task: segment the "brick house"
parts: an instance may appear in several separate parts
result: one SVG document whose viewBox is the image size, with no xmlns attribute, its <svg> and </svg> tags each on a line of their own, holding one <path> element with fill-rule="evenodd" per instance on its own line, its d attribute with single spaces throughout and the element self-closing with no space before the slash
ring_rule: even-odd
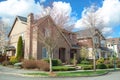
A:
<svg viewBox="0 0 120 80">
<path fill-rule="evenodd" d="M 87 47 L 88 51 L 89 51 L 88 54 L 88 59 L 93 59 L 93 53 L 92 55 L 93 51 L 93 48 L 95 48 L 96 52 L 96 58 L 105 57 L 107 57 L 106 52 L 107 50 L 105 44 L 105 38 L 104 37 L 98 29 L 94 28 L 90 28 L 90 29 L 81 30 L 77 32 L 78 45 L 79 44 L 81 46 Z"/>
<path fill-rule="evenodd" d="M 35 31 L 31 28 L 34 26 L 38 26 L 41 33 L 43 31 L 41 30 L 46 30 L 47 27 L 48 30 L 46 31 L 51 31 L 49 30 L 53 29 L 55 30 L 51 32 L 52 35 L 54 31 L 58 30 L 57 32 L 61 35 L 57 38 L 59 39 L 58 43 L 59 42 L 57 46 L 54 50 L 53 56 L 51 56 L 55 59 L 59 59 L 64 63 L 70 63 L 70 59 L 73 58 L 73 54 L 75 53 L 75 54 L 79 55 L 78 52 L 78 46 L 75 45 L 77 45 L 77 41 L 76 34 L 72 32 L 68 31 L 57 26 L 49 15 L 44 17 L 37 20 L 34 19 L 34 16 L 31 12 L 31 15 L 30 13 L 26 19 L 26 17 L 18 16 L 16 17 L 10 32 L 8 36 L 9 38 L 9 44 L 10 50 L 9 48 L 7 53 L 10 55 L 15 55 L 16 53 L 17 43 L 19 36 L 22 36 L 24 44 L 24 58 L 27 59 L 33 58 L 35 59 L 39 59 L 48 58 L 46 49 L 42 43 L 40 42 L 38 41 L 40 40 L 35 40 L 33 37 L 33 31 Z M 51 26 L 48 26 L 47 23 L 48 25 L 48 19 Z M 39 36 L 38 34 L 34 34 L 34 35 Z M 77 58 L 79 58 L 78 55 Z M 29 29 L 29 34 L 28 32 Z"/>
</svg>

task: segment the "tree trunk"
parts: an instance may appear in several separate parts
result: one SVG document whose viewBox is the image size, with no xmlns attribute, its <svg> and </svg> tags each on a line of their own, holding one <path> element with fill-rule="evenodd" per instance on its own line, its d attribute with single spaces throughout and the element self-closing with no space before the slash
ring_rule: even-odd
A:
<svg viewBox="0 0 120 80">
<path fill-rule="evenodd" d="M 51 57 L 52 53 L 50 49 L 49 51 L 49 63 L 50 71 L 49 71 L 51 74 L 52 70 L 52 55 Z"/>
<path fill-rule="evenodd" d="M 93 68 L 95 72 L 96 70 L 96 56 L 95 58 L 96 54 L 95 56 L 95 50 L 93 50 Z"/>
</svg>

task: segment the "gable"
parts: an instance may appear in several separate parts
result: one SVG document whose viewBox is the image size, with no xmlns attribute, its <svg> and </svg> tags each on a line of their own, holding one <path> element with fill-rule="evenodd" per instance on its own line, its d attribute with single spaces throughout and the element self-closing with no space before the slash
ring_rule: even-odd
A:
<svg viewBox="0 0 120 80">
<path fill-rule="evenodd" d="M 47 16 L 42 18 L 36 22 L 35 26 L 38 26 L 43 25 L 44 22 L 44 26 L 40 26 L 43 27 L 45 27 L 46 23 L 47 25 L 47 20 L 49 20 L 50 24 L 54 25 L 51 27 L 55 27 L 53 28 L 58 31 L 61 36 L 62 39 L 66 41 L 64 42 L 71 47 L 71 46 L 70 42 L 69 42 L 64 34 L 63 34 L 61 29 L 59 29 L 61 28 L 57 26 L 49 15 Z"/>
<path fill-rule="evenodd" d="M 8 37 L 13 36 L 14 36 L 21 33 L 26 31 L 26 24 L 22 23 L 19 19 L 18 21 L 18 18 L 16 18 L 10 32 L 8 36 Z"/>
</svg>

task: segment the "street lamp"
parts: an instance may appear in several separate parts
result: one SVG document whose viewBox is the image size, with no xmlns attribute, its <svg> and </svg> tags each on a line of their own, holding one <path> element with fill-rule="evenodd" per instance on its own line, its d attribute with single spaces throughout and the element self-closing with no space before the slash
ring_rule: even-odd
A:
<svg viewBox="0 0 120 80">
<path fill-rule="evenodd" d="M 113 48 L 113 53 L 114 65 L 114 70 L 116 70 L 116 58 L 115 49 L 114 44 L 115 46 L 115 40 L 112 40 Z"/>
</svg>

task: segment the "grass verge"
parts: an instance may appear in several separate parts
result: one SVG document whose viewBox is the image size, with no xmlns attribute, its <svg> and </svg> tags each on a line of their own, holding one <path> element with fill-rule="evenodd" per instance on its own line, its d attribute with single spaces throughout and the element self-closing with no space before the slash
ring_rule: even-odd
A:
<svg viewBox="0 0 120 80">
<path fill-rule="evenodd" d="M 54 75 L 55 73 L 54 77 L 72 77 L 85 76 L 95 76 L 105 74 L 109 71 L 104 70 L 100 70 L 102 71 L 84 71 L 70 72 L 55 72 Z M 51 76 L 48 72 L 44 72 L 42 73 L 25 73 L 25 75 L 30 75 L 37 76 L 41 76 L 50 77 Z"/>
</svg>

